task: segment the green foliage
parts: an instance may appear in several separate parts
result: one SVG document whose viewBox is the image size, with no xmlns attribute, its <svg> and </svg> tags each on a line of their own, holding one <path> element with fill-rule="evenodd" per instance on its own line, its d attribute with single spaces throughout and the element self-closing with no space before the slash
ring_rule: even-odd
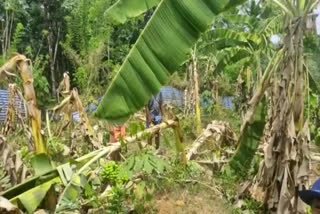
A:
<svg viewBox="0 0 320 214">
<path fill-rule="evenodd" d="M 115 185 L 117 186 L 112 187 L 110 196 L 108 198 L 108 208 L 107 213 L 109 214 L 120 213 L 124 213 L 128 212 L 124 204 L 125 201 L 128 197 L 128 195 L 123 186 Z"/>
<path fill-rule="evenodd" d="M 129 132 L 130 136 L 134 136 L 138 134 L 140 132 L 144 131 L 146 128 L 144 123 L 142 122 L 130 122 L 129 125 L 128 130 L 128 134 Z"/>
<path fill-rule="evenodd" d="M 232 214 L 242 214 L 245 210 L 248 213 L 252 214 L 259 213 L 265 213 L 267 212 L 263 210 L 263 205 L 259 202 L 253 199 L 245 199 L 242 208 L 237 208 L 233 210 L 232 209 Z"/>
<path fill-rule="evenodd" d="M 216 177 L 217 181 L 224 191 L 224 194 L 227 199 L 232 202 L 237 194 L 237 186 L 241 181 L 235 174 L 231 173 L 221 172 L 223 173 L 218 173 L 218 175 Z"/>
<path fill-rule="evenodd" d="M 201 166 L 197 163 L 193 161 L 190 161 L 188 162 L 186 167 L 182 166 L 180 160 L 176 160 L 176 161 L 172 163 L 172 165 L 166 174 L 166 176 L 177 181 L 178 180 L 183 181 L 181 180 L 192 179 L 198 179 L 200 176 L 202 172 L 202 170 Z"/>
<path fill-rule="evenodd" d="M 108 213 L 121 213 L 129 211 L 127 205 L 129 201 L 134 204 L 135 210 L 139 213 L 144 213 L 145 209 L 145 205 L 151 201 L 152 197 L 153 189 L 153 185 L 151 181 L 150 182 L 140 181 L 132 186 L 133 181 L 136 176 L 138 176 L 148 180 L 150 178 L 159 173 L 163 173 L 167 166 L 165 162 L 158 158 L 150 152 L 142 152 L 141 154 L 133 155 L 127 159 L 123 165 L 116 164 L 115 162 L 108 162 L 103 168 L 101 175 L 103 182 L 112 185 L 111 189 L 108 193 Z"/>
<path fill-rule="evenodd" d="M 105 55 L 112 31 L 112 27 L 110 22 L 104 15 L 105 10 L 109 7 L 111 0 L 94 0 L 89 2 L 85 0 L 82 0 L 73 6 L 69 16 L 65 18 L 67 25 L 67 31 L 66 40 L 62 44 L 63 49 L 76 68 L 75 78 L 74 81 L 81 92 L 87 92 L 89 95 L 92 91 L 100 93 L 99 88 L 101 84 L 94 84 L 99 82 L 99 75 L 106 67 L 104 60 Z M 91 84 L 93 84 L 93 88 Z"/>
<path fill-rule="evenodd" d="M 88 71 L 83 67 L 81 66 L 77 68 L 75 75 L 75 79 L 76 83 L 80 89 L 85 89 L 88 85 L 88 81 L 89 71 Z"/>
<path fill-rule="evenodd" d="M 63 156 L 62 154 L 64 153 L 65 149 L 66 146 L 65 146 L 60 138 L 56 137 L 52 137 L 47 140 L 47 145 L 50 157 L 55 160 L 57 161 L 61 161 L 63 160 Z"/>
<path fill-rule="evenodd" d="M 183 132 L 185 136 L 187 136 L 192 139 L 195 139 L 197 136 L 196 127 L 194 125 L 195 118 L 194 116 L 190 116 L 186 117 L 186 116 L 182 118 L 180 125 Z"/>
<path fill-rule="evenodd" d="M 50 100 L 50 97 L 49 84 L 47 79 L 44 74 L 45 71 L 48 63 L 48 58 L 44 56 L 39 56 L 39 57 L 35 59 L 34 63 L 33 68 L 34 87 L 36 92 L 37 100 L 39 106 L 44 106 L 46 103 L 47 105 Z"/>
<path fill-rule="evenodd" d="M 21 45 L 24 32 L 24 27 L 22 23 L 18 23 L 15 30 L 11 44 L 10 51 L 11 55 L 19 51 L 19 46 Z"/>
<path fill-rule="evenodd" d="M 149 176 L 153 174 L 163 174 L 166 169 L 168 169 L 169 165 L 164 161 L 156 156 L 153 152 L 149 151 L 141 151 L 135 155 L 131 155 L 126 161 L 124 165 L 124 170 L 128 172 L 129 179 L 130 178 L 131 178 L 135 175 L 140 174 L 144 174 L 148 176 Z"/>
</svg>

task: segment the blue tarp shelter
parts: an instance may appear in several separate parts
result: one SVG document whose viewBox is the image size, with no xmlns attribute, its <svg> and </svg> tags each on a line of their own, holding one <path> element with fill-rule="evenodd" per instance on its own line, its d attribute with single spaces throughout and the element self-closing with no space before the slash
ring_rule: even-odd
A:
<svg viewBox="0 0 320 214">
<path fill-rule="evenodd" d="M 0 88 L 0 122 L 4 122 L 6 118 L 8 110 L 9 100 L 9 91 L 7 90 L 1 90 Z M 26 115 L 26 108 L 23 102 L 20 98 L 21 97 L 16 96 L 15 101 L 15 109 L 16 113 L 21 113 L 22 117 L 25 117 Z"/>
</svg>

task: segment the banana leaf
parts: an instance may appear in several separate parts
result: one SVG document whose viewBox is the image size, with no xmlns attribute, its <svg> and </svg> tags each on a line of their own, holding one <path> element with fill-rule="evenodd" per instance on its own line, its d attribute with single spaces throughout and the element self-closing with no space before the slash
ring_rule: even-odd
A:
<svg viewBox="0 0 320 214">
<path fill-rule="evenodd" d="M 80 168 L 92 158 L 96 156 L 96 154 L 101 150 L 97 150 L 77 159 L 77 160 L 59 166 L 53 169 L 49 170 L 47 166 L 50 166 L 46 164 L 42 166 L 37 163 L 39 170 L 36 171 L 43 174 L 36 174 L 36 176 L 31 178 L 24 182 L 11 188 L 4 192 L 0 193 L 0 195 L 11 201 L 11 202 L 20 206 L 27 210 L 28 213 L 33 213 L 38 207 L 45 198 L 47 193 L 50 189 L 52 185 L 56 184 L 60 184 L 65 185 L 73 178 L 74 180 L 71 187 L 68 190 L 66 194 L 66 198 L 71 201 L 76 199 L 78 195 L 79 191 L 79 187 L 78 177 L 74 178 L 73 177 L 74 171 L 73 173 L 72 167 L 76 167 L 76 170 Z M 45 157 L 37 155 L 34 161 L 38 161 Z"/>
<path fill-rule="evenodd" d="M 219 39 L 234 40 L 240 42 L 251 42 L 257 45 L 260 45 L 262 41 L 262 39 L 261 35 L 254 33 L 241 32 L 228 29 L 218 29 L 208 32 L 209 35 L 208 36 L 213 39 L 215 38 Z"/>
<path fill-rule="evenodd" d="M 253 28 L 254 26 L 258 24 L 259 21 L 258 21 L 257 17 L 253 16 L 245 15 L 235 14 L 231 14 L 233 15 L 225 15 L 221 18 L 229 23 L 235 24 L 239 24 L 243 25 L 244 24 L 249 26 Z"/>
<path fill-rule="evenodd" d="M 35 155 L 31 160 L 31 163 L 32 167 L 35 171 L 35 175 L 41 175 L 46 173 L 52 171 L 53 168 L 50 162 L 50 160 L 48 156 L 44 153 L 43 153 Z"/>
<path fill-rule="evenodd" d="M 148 10 L 156 6 L 160 3 L 161 0 L 119 0 L 105 12 L 105 15 L 109 17 L 114 20 L 114 21 L 122 24 L 126 22 L 128 19 L 136 17 L 142 14 Z"/>
<path fill-rule="evenodd" d="M 42 201 L 53 184 L 61 183 L 60 177 L 56 177 L 42 184 L 35 187 L 35 188 L 28 190 L 30 191 L 25 192 L 10 200 L 11 203 L 16 204 L 22 204 L 25 209 L 26 209 L 28 213 L 34 213 L 34 212 L 38 207 Z"/>
<path fill-rule="evenodd" d="M 260 143 L 261 138 L 263 135 L 264 128 L 266 121 L 267 110 L 267 106 L 265 100 L 258 105 L 255 113 L 253 122 L 246 127 L 243 138 L 239 141 L 237 150 L 228 165 L 227 168 L 231 169 L 231 171 L 236 172 L 237 175 L 245 176 L 249 170 L 252 161 L 254 157 Z"/>
<path fill-rule="evenodd" d="M 157 94 L 160 90 L 162 86 L 166 84 L 169 76 L 175 72 L 189 57 L 191 49 L 197 41 L 202 33 L 211 27 L 215 16 L 219 13 L 231 7 L 244 2 L 244 0 L 186 0 L 182 1 L 178 0 L 162 0 L 150 20 L 126 58 L 124 62 L 109 86 L 105 95 L 95 114 L 98 118 L 120 123 L 125 121 L 133 114 L 145 106 L 153 94 Z"/>
</svg>

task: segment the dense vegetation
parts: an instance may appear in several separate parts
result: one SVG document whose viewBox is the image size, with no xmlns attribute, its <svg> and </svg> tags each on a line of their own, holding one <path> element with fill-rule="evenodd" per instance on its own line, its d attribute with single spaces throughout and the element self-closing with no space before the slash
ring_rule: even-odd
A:
<svg viewBox="0 0 320 214">
<path fill-rule="evenodd" d="M 0 94 L 0 150 L 2 154 L 0 165 L 0 213 L 277 213 L 306 213 L 308 208 L 299 202 L 297 191 L 309 186 L 318 175 L 316 171 L 320 141 L 319 82 L 320 39 L 316 32 L 314 10 L 320 2 L 316 0 L 274 0 L 270 1 L 256 0 L 144 0 L 54 0 L 3 0 L 0 4 L 0 85 L 5 95 Z M 146 129 L 145 107 L 152 96 L 167 85 L 179 90 L 185 96 L 166 100 L 164 123 Z M 119 142 L 111 143 L 113 127 L 126 126 L 126 136 L 120 138 Z M 160 130 L 161 134 L 160 149 L 155 149 L 146 142 Z M 184 101 L 178 105 L 171 100 L 180 98 Z"/>
</svg>

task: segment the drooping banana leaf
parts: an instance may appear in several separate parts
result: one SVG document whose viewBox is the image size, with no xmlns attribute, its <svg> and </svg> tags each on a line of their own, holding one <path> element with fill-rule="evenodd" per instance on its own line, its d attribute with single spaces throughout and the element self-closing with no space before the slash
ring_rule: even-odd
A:
<svg viewBox="0 0 320 214">
<path fill-rule="evenodd" d="M 225 57 L 222 58 L 221 55 L 219 58 L 220 60 L 216 67 L 216 71 L 219 72 L 223 71 L 228 65 L 231 65 L 243 60 L 244 59 L 250 58 L 253 59 L 253 56 L 254 52 L 249 50 L 249 49 L 238 47 L 236 48 L 229 48 L 222 51 L 221 54 L 224 54 Z"/>
<path fill-rule="evenodd" d="M 129 18 L 133 18 L 138 16 L 142 14 L 148 10 L 156 6 L 160 3 L 161 0 L 118 0 L 115 4 L 108 9 L 105 14 L 106 15 L 111 18 L 115 21 L 119 23 L 125 23 Z"/>
<path fill-rule="evenodd" d="M 255 45 L 260 45 L 260 44 L 262 41 L 261 35 L 253 33 L 241 32 L 236 31 L 228 29 L 218 29 L 208 32 L 208 33 L 211 38 L 216 38 L 220 39 L 233 40 L 240 42 L 251 42 L 257 44 Z"/>
<path fill-rule="evenodd" d="M 231 7 L 244 2 L 243 0 L 162 0 L 150 20 L 126 58 L 120 69 L 111 83 L 95 115 L 100 118 L 116 122 L 124 122 L 131 115 L 145 106 L 153 94 L 157 94 L 162 86 L 166 84 L 169 76 L 177 70 L 179 66 L 188 59 L 191 49 L 199 38 L 202 33 L 211 27 L 215 15 Z"/>
<path fill-rule="evenodd" d="M 244 132 L 244 135 L 242 139 L 239 143 L 236 152 L 229 163 L 228 167 L 234 172 L 237 172 L 238 175 L 246 175 L 249 169 L 251 163 L 257 150 L 260 143 L 261 138 L 263 135 L 264 127 L 266 122 L 267 106 L 265 102 L 260 102 L 257 108 L 255 113 L 253 122 L 247 126 Z"/>
</svg>

